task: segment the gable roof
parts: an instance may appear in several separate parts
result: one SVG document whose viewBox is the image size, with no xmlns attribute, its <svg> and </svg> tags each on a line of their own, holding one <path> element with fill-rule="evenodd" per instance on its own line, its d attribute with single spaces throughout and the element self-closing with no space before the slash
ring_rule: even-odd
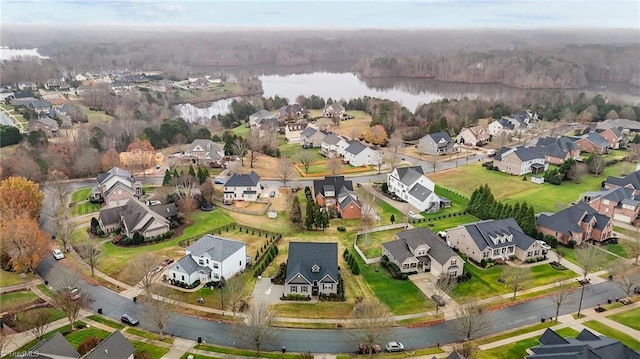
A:
<svg viewBox="0 0 640 359">
<path fill-rule="evenodd" d="M 534 239 L 525 234 L 513 218 L 507 218 L 505 219 L 480 221 L 472 224 L 463 225 L 471 236 L 476 245 L 481 251 L 488 247 L 491 248 L 499 248 L 514 245 L 522 249 L 527 249 L 534 243 Z M 492 238 L 506 237 L 509 238 L 503 242 L 499 239 L 495 244 Z"/>
<path fill-rule="evenodd" d="M 97 345 L 90 353 L 85 356 L 85 359 L 127 359 L 135 353 L 135 349 L 132 345 L 124 336 L 120 331 L 114 331 L 114 332 Z"/>
<path fill-rule="evenodd" d="M 421 202 L 423 202 L 431 195 L 432 191 L 418 183 L 416 183 L 407 193 Z"/>
<path fill-rule="evenodd" d="M 323 179 L 318 180 L 314 180 L 312 185 L 314 193 L 314 197 L 321 193 L 325 198 L 325 190 L 330 190 L 332 189 L 335 193 L 336 198 L 339 193 L 345 189 L 353 192 L 353 185 L 351 180 L 345 180 L 345 176 L 328 176 Z"/>
<path fill-rule="evenodd" d="M 99 214 L 99 219 L 103 226 L 107 226 L 117 224 L 119 223 L 121 218 L 119 213 L 125 208 L 124 204 L 123 206 L 111 207 L 107 207 L 100 209 Z"/>
<path fill-rule="evenodd" d="M 335 145 L 344 140 L 343 138 L 338 135 L 334 134 L 335 133 L 330 133 L 324 137 L 322 142 L 331 145 Z"/>
<path fill-rule="evenodd" d="M 442 140 L 448 143 L 452 142 L 452 140 L 449 134 L 445 132 L 435 132 L 437 133 L 433 133 L 425 135 L 424 137 L 430 137 L 435 143 L 439 143 Z"/>
<path fill-rule="evenodd" d="M 563 234 L 578 233 L 582 233 L 583 231 L 582 227 L 580 227 L 580 223 L 593 217 L 596 219 L 596 229 L 602 229 L 609 223 L 610 218 L 600 214 L 594 209 L 584 202 L 580 202 L 563 210 L 550 215 L 544 213 L 539 215 L 536 221 L 538 225 Z"/>
<path fill-rule="evenodd" d="M 323 110 L 324 111 L 330 109 L 336 112 L 343 111 L 345 110 L 344 106 L 339 102 L 338 101 L 334 101 L 333 103 L 326 105 L 325 106 Z"/>
<path fill-rule="evenodd" d="M 619 177 L 610 176 L 605 180 L 605 184 L 606 183 L 622 187 L 630 186 L 635 189 L 640 189 L 640 169 L 628 175 Z"/>
<path fill-rule="evenodd" d="M 185 152 L 191 153 L 198 148 L 207 153 L 211 160 L 219 160 L 223 157 L 219 153 L 223 152 L 219 145 L 212 141 L 208 139 L 195 139 L 188 147 Z"/>
<path fill-rule="evenodd" d="M 149 214 L 151 217 L 148 222 L 143 224 L 145 228 L 149 223 L 155 221 L 166 222 L 168 225 L 168 221 L 163 217 L 165 216 L 160 216 L 155 212 L 151 210 L 135 198 L 130 198 L 126 203 L 120 214 L 122 221 L 129 230 L 131 230 L 142 225 L 141 221 L 145 219 Z"/>
<path fill-rule="evenodd" d="M 618 341 L 604 336 L 597 336 L 585 328 L 575 339 L 571 338 L 565 339 L 561 337 L 548 327 L 538 341 L 542 344 L 528 349 L 534 354 L 524 357 L 527 359 L 541 359 L 545 358 L 550 359 L 640 359 L 640 353 L 629 348 Z"/>
<path fill-rule="evenodd" d="M 192 274 L 204 268 L 197 263 L 196 264 L 195 260 L 189 255 L 183 257 L 174 263 L 171 268 L 172 270 L 186 273 L 190 276 Z"/>
<path fill-rule="evenodd" d="M 636 204 L 640 203 L 634 195 L 634 189 L 626 187 L 618 187 L 611 189 L 605 189 L 600 191 L 586 192 L 583 197 L 591 197 L 592 200 L 601 198 L 606 199 L 613 202 L 617 204 L 623 202 L 626 204 Z"/>
<path fill-rule="evenodd" d="M 503 117 L 495 121 L 496 122 L 500 124 L 504 129 L 510 130 L 514 130 L 515 128 L 514 124 L 506 118 Z"/>
<path fill-rule="evenodd" d="M 536 159 L 544 159 L 544 155 L 540 152 L 533 148 L 529 148 L 522 146 L 516 147 L 503 147 L 496 153 L 495 160 L 502 161 L 504 157 L 513 154 L 518 157 L 520 161 L 525 162 L 530 161 Z"/>
<path fill-rule="evenodd" d="M 580 136 L 573 137 L 574 141 L 585 140 L 589 141 L 591 143 L 597 147 L 602 148 L 607 148 L 609 145 L 609 141 L 600 134 L 596 132 L 588 132 L 590 133 Z"/>
<path fill-rule="evenodd" d="M 35 119 L 33 123 L 38 122 L 42 123 L 42 124 L 47 126 L 51 128 L 52 131 L 55 131 L 59 129 L 59 127 L 58 122 L 49 117 L 37 117 L 39 118 Z"/>
<path fill-rule="evenodd" d="M 260 181 L 260 177 L 256 172 L 252 170 L 250 174 L 241 174 L 235 173 L 225 182 L 224 187 L 244 187 L 257 186 Z"/>
<path fill-rule="evenodd" d="M 133 177 L 132 176 L 129 172 L 118 167 L 114 167 L 105 173 L 101 173 L 97 175 L 97 181 L 100 185 L 101 184 L 107 179 L 113 176 L 118 176 L 124 178 L 128 180 L 133 181 Z"/>
<path fill-rule="evenodd" d="M 37 353 L 43 358 L 48 358 L 47 355 L 64 356 L 64 357 L 79 358 L 80 356 L 79 352 L 68 342 L 60 332 L 55 332 L 55 334 L 48 339 L 44 339 L 39 342 L 28 351 L 31 353 Z"/>
<path fill-rule="evenodd" d="M 640 131 L 640 122 L 638 121 L 626 119 L 608 119 L 603 122 L 614 128 L 623 129 L 627 129 L 635 131 Z"/>
<path fill-rule="evenodd" d="M 173 217 L 178 215 L 177 207 L 176 207 L 175 203 L 169 203 L 167 204 L 163 204 L 150 206 L 149 208 L 158 214 L 166 218 L 167 217 Z"/>
<path fill-rule="evenodd" d="M 315 281 L 327 281 L 337 283 L 338 279 L 338 273 L 337 256 L 338 248 L 337 243 L 299 242 L 290 242 L 287 264 L 287 271 L 285 283 L 297 282 L 304 280 L 311 284 Z M 319 270 L 314 272 L 311 268 L 318 265 Z"/>
<path fill-rule="evenodd" d="M 319 131 L 319 130 L 314 127 L 310 126 L 307 126 L 300 134 L 301 137 L 310 137 Z"/>
<path fill-rule="evenodd" d="M 357 155 L 366 150 L 369 147 L 364 146 L 360 141 L 354 140 L 353 141 L 349 141 L 349 146 L 344 150 L 354 155 Z"/>
<path fill-rule="evenodd" d="M 250 115 L 250 117 L 255 117 L 258 119 L 268 118 L 276 116 L 275 115 L 275 113 L 266 110 L 266 109 L 262 109 Z"/>
<path fill-rule="evenodd" d="M 398 259 L 393 250 L 402 251 L 409 251 L 408 247 L 414 248 L 421 244 L 425 244 L 429 246 L 428 255 L 435 259 L 438 263 L 443 264 L 456 254 L 443 240 L 433 233 L 430 229 L 425 227 L 426 228 L 416 228 L 403 231 L 397 234 L 395 241 L 383 243 L 383 246 Z M 411 252 L 408 253 L 413 256 Z M 402 252 L 398 252 L 400 255 Z"/>
<path fill-rule="evenodd" d="M 199 239 L 194 243 L 185 249 L 192 255 L 200 257 L 206 253 L 215 261 L 221 262 L 242 248 L 246 246 L 245 243 L 216 236 L 208 234 Z"/>
<path fill-rule="evenodd" d="M 548 136 L 538 139 L 535 148 L 543 154 L 543 155 L 558 158 L 564 159 L 570 151 L 574 151 L 579 150 L 570 137 L 563 136 L 556 138 Z"/>
<path fill-rule="evenodd" d="M 410 186 L 416 182 L 420 177 L 424 176 L 424 172 L 421 166 L 414 166 L 410 167 L 402 167 L 396 168 L 397 173 L 399 181 L 405 185 Z"/>
</svg>

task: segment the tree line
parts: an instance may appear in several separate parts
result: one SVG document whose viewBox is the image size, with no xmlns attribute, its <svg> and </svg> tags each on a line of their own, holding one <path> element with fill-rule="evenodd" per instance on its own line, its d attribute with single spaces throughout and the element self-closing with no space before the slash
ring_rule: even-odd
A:
<svg viewBox="0 0 640 359">
<path fill-rule="evenodd" d="M 466 211 L 480 219 L 498 219 L 513 218 L 523 231 L 526 234 L 535 238 L 537 234 L 535 214 L 533 206 L 529 206 L 526 202 L 518 202 L 512 205 L 500 202 L 495 199 L 488 185 L 486 184 L 477 188 L 474 191 L 466 207 Z"/>
</svg>

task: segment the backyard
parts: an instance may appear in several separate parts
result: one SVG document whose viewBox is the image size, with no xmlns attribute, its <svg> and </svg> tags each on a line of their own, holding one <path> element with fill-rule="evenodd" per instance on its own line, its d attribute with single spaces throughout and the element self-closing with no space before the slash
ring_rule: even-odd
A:
<svg viewBox="0 0 640 359">
<path fill-rule="evenodd" d="M 381 231 L 372 232 L 367 234 L 362 234 L 358 235 L 356 241 L 358 246 L 364 254 L 369 259 L 382 256 L 382 243 L 387 242 L 394 240 L 396 235 L 400 232 L 404 230 L 403 228 L 399 229 L 393 229 Z"/>
<path fill-rule="evenodd" d="M 640 340 L 628 334 L 615 329 L 595 320 L 592 320 L 582 323 L 587 327 L 594 330 L 603 335 L 619 341 L 625 345 L 636 351 L 640 351 Z"/>
</svg>

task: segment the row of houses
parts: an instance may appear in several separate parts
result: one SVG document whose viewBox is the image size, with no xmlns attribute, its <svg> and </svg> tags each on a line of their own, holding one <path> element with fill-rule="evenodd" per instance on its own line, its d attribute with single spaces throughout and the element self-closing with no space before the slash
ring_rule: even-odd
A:
<svg viewBox="0 0 640 359">
<path fill-rule="evenodd" d="M 382 155 L 380 152 L 362 144 L 359 140 L 349 140 L 342 136 L 319 129 L 312 125 L 308 125 L 300 134 L 300 143 L 303 148 L 320 148 L 320 153 L 327 158 L 343 158 L 343 161 L 353 166 L 358 167 L 369 165 L 377 165 L 382 163 Z"/>
<path fill-rule="evenodd" d="M 129 342 L 121 332 L 117 330 L 113 332 L 87 353 L 82 355 L 75 349 L 58 330 L 50 337 L 42 340 L 25 352 L 17 353 L 19 357 L 45 358 L 68 359 L 133 359 L 136 351 L 132 344 Z"/>
</svg>

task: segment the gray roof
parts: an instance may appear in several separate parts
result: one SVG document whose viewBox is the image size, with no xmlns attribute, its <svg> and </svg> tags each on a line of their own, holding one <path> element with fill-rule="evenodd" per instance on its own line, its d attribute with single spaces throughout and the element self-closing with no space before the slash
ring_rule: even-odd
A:
<svg viewBox="0 0 640 359">
<path fill-rule="evenodd" d="M 593 199 L 600 198 L 606 199 L 616 203 L 616 204 L 620 203 L 624 201 L 633 201 L 631 202 L 626 202 L 630 204 L 638 201 L 634 195 L 634 191 L 632 188 L 622 187 L 616 187 L 616 188 L 605 190 L 591 192 L 587 192 L 584 196 L 588 196 Z"/>
<path fill-rule="evenodd" d="M 412 167 L 401 167 L 396 169 L 400 182 L 407 186 L 409 186 L 416 182 L 416 181 L 425 174 L 421 166 L 414 166 Z"/>
<path fill-rule="evenodd" d="M 591 132 L 589 133 L 581 136 L 573 137 L 574 141 L 577 141 L 581 139 L 585 139 L 592 143 L 594 145 L 600 148 L 606 148 L 610 145 L 609 144 L 608 140 L 603 137 L 603 136 L 596 132 Z"/>
<path fill-rule="evenodd" d="M 354 140 L 349 142 L 349 146 L 344 150 L 354 155 L 357 155 L 363 151 L 368 148 L 358 141 Z"/>
<path fill-rule="evenodd" d="M 205 268 L 196 263 L 195 260 L 189 255 L 183 257 L 174 264 L 171 269 L 177 271 L 183 272 L 189 275 L 193 274 L 199 270 Z"/>
<path fill-rule="evenodd" d="M 137 200 L 132 198 L 128 200 L 123 209 L 120 213 L 120 215 L 126 227 L 130 229 L 135 227 L 145 218 L 146 214 L 150 212 L 148 207 L 145 206 Z"/>
<path fill-rule="evenodd" d="M 445 132 L 437 132 L 435 133 L 428 134 L 425 136 L 428 136 L 432 138 L 435 143 L 439 143 L 442 140 L 447 141 L 445 142 L 450 143 L 452 142 L 452 140 L 449 134 Z"/>
<path fill-rule="evenodd" d="M 106 172 L 107 173 L 102 173 L 98 174 L 97 178 L 97 182 L 100 184 L 106 180 L 107 179 L 113 176 L 118 176 L 133 181 L 133 177 L 132 176 L 129 172 L 118 167 L 113 167 L 113 168 Z"/>
<path fill-rule="evenodd" d="M 319 131 L 316 128 L 309 126 L 305 128 L 300 134 L 301 137 L 309 137 Z"/>
<path fill-rule="evenodd" d="M 222 150 L 219 145 L 208 139 L 195 139 L 188 147 L 185 152 L 192 153 L 197 146 L 202 149 L 206 153 L 208 153 L 210 159 L 216 161 L 221 159 L 220 153 Z"/>
<path fill-rule="evenodd" d="M 596 129 L 596 132 L 599 133 L 606 132 L 604 131 L 610 130 L 616 137 L 620 137 L 622 136 L 622 132 L 617 128 L 616 127 L 613 127 L 609 128 L 600 128 Z"/>
<path fill-rule="evenodd" d="M 68 342 L 60 332 L 55 332 L 54 335 L 47 339 L 43 339 L 28 351 L 32 353 L 36 353 L 40 354 L 43 359 L 47 355 L 51 355 L 68 357 L 73 358 L 79 358 L 80 356 L 79 352 Z"/>
<path fill-rule="evenodd" d="M 640 359 L 640 354 L 616 340 L 603 336 L 597 336 L 585 328 L 575 339 L 571 338 L 564 339 L 548 327 L 538 341 L 542 344 L 528 349 L 534 354 L 524 357 L 527 359 L 540 359 L 544 358 L 549 359 Z"/>
<path fill-rule="evenodd" d="M 163 204 L 150 206 L 149 208 L 160 215 L 166 218 L 171 217 L 177 216 L 178 214 L 177 208 L 175 204 L 176 203 L 170 203 L 166 204 Z"/>
<path fill-rule="evenodd" d="M 118 188 L 121 188 L 130 193 L 133 194 L 135 193 L 135 190 L 129 186 L 119 181 L 105 191 L 104 195 L 105 197 L 107 196 Z"/>
<path fill-rule="evenodd" d="M 343 138 L 335 134 L 331 133 L 324 137 L 323 142 L 331 145 L 335 145 L 339 143 L 339 142 L 343 140 Z"/>
<path fill-rule="evenodd" d="M 604 122 L 606 122 L 612 126 L 612 127 L 620 129 L 627 129 L 635 131 L 640 131 L 640 122 L 638 121 L 626 119 L 609 119 Z"/>
<path fill-rule="evenodd" d="M 479 249 L 481 251 L 488 247 L 494 249 L 514 245 L 522 249 L 528 249 L 534 242 L 533 238 L 525 234 L 513 218 L 507 218 L 505 219 L 480 221 L 475 223 L 464 225 Z M 499 241 L 494 244 L 490 237 L 499 237 L 512 234 L 512 240 L 503 242 Z"/>
<path fill-rule="evenodd" d="M 340 102 L 336 101 L 333 102 L 333 103 L 326 105 L 325 104 L 324 110 L 331 109 L 334 111 L 344 111 L 345 109 Z"/>
<path fill-rule="evenodd" d="M 260 181 L 260 177 L 256 172 L 252 170 L 250 174 L 241 174 L 235 173 L 229 178 L 227 180 L 224 185 L 226 187 L 242 187 L 257 186 Z"/>
<path fill-rule="evenodd" d="M 382 244 L 400 263 L 409 257 L 413 257 L 413 253 L 411 250 L 423 244 L 429 245 L 428 255 L 441 264 L 444 264 L 452 257 L 457 255 L 442 239 L 437 236 L 428 228 L 415 228 L 401 232 L 396 235 L 396 240 Z"/>
<path fill-rule="evenodd" d="M 622 187 L 628 187 L 630 186 L 636 190 L 640 189 L 640 170 L 639 170 L 625 176 L 617 177 L 609 176 L 605 181 L 606 183 Z"/>
<path fill-rule="evenodd" d="M 56 131 L 59 129 L 59 125 L 58 122 L 53 119 L 49 117 L 40 117 L 33 121 L 35 122 L 39 122 L 51 128 L 52 131 Z"/>
<path fill-rule="evenodd" d="M 600 214 L 594 209 L 584 202 L 580 202 L 554 214 L 549 215 L 545 214 L 540 214 L 537 219 L 537 224 L 542 227 L 550 229 L 557 232 L 565 234 L 574 233 L 582 233 L 583 231 L 582 227 L 580 227 L 580 223 L 593 217 L 596 219 L 596 229 L 602 229 L 607 225 L 610 220 L 610 218 Z"/>
<path fill-rule="evenodd" d="M 353 187 L 352 181 L 346 180 L 344 176 L 328 176 L 323 179 L 319 180 L 314 180 L 313 185 L 314 197 L 320 194 L 326 197 L 325 192 L 326 188 L 327 189 L 331 190 L 331 187 L 326 186 L 332 186 L 336 196 L 344 189 L 352 191 Z"/>
<path fill-rule="evenodd" d="M 97 345 L 90 353 L 85 356 L 85 359 L 127 359 L 135 353 L 135 349 L 132 344 L 128 341 L 120 331 L 114 331 L 114 332 Z"/>
<path fill-rule="evenodd" d="M 296 282 L 303 279 L 312 284 L 315 281 L 319 281 L 337 283 L 338 279 L 338 266 L 337 262 L 338 248 L 337 243 L 299 242 L 290 242 L 287 264 L 287 271 L 285 283 Z M 315 272 L 311 269 L 315 266 L 319 266 L 319 270 Z M 325 279 L 327 275 L 331 279 Z M 302 279 L 298 275 L 303 277 Z"/>
<path fill-rule="evenodd" d="M 556 158 L 565 159 L 570 151 L 574 151 L 578 149 L 574 142 L 573 142 L 571 138 L 564 136 L 558 138 L 550 137 L 546 137 L 540 138 L 537 142 L 535 147 L 539 151 L 544 155 Z"/>
<path fill-rule="evenodd" d="M 507 119 L 503 117 L 503 118 L 498 119 L 496 122 L 498 122 L 504 128 L 508 130 L 514 130 L 515 127 L 513 123 L 512 123 Z"/>
<path fill-rule="evenodd" d="M 44 100 L 34 100 L 36 101 L 31 101 L 29 104 L 35 109 L 42 108 L 46 108 L 51 107 L 51 102 Z"/>
<path fill-rule="evenodd" d="M 507 155 L 512 153 L 516 155 L 522 162 L 524 162 L 536 159 L 544 159 L 544 155 L 535 148 L 529 148 L 521 146 L 516 147 L 502 147 L 497 153 L 494 160 L 502 161 L 502 158 Z"/>
<path fill-rule="evenodd" d="M 356 204 L 359 208 L 361 206 L 357 198 L 357 196 L 353 191 L 343 190 L 339 195 L 338 197 L 340 201 L 339 204 L 340 210 L 343 210 L 352 203 Z"/>
<path fill-rule="evenodd" d="M 107 226 L 119 223 L 121 218 L 120 213 L 124 208 L 126 206 L 120 206 L 116 207 L 107 207 L 100 209 L 99 214 L 99 219 L 103 226 Z"/>
<path fill-rule="evenodd" d="M 417 183 L 409 190 L 408 194 L 412 196 L 421 202 L 425 200 L 431 195 L 432 191 L 430 190 L 418 183 Z"/>
<path fill-rule="evenodd" d="M 245 243 L 216 236 L 209 234 L 207 234 L 185 249 L 195 256 L 201 257 L 206 253 L 215 261 L 221 262 L 242 248 L 246 246 Z"/>
</svg>

